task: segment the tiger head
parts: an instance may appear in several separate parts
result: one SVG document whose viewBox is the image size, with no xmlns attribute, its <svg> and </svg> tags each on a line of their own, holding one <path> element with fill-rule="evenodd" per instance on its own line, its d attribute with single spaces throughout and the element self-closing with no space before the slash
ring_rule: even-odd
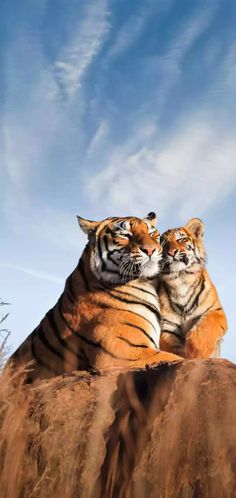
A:
<svg viewBox="0 0 236 498">
<path fill-rule="evenodd" d="M 170 229 L 163 233 L 161 237 L 161 242 L 163 249 L 163 271 L 169 273 L 179 272 L 187 269 L 197 271 L 202 267 L 205 266 L 206 259 L 206 255 L 203 243 L 204 225 L 202 221 L 197 218 L 192 218 L 185 226 L 178 228 Z"/>
<path fill-rule="evenodd" d="M 152 278 L 159 273 L 159 265 L 162 258 L 162 248 L 160 242 L 160 235 L 156 227 L 156 214 L 152 212 L 142 219 L 135 217 L 111 217 L 99 222 L 86 220 L 78 216 L 78 221 L 81 228 L 88 236 L 89 243 L 88 243 L 90 263 L 90 268 L 99 280 L 114 284 L 124 283 L 139 278 Z"/>
</svg>

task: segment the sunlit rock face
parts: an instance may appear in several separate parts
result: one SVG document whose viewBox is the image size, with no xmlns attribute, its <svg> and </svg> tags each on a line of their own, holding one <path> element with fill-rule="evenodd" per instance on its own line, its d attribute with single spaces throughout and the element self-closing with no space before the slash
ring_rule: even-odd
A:
<svg viewBox="0 0 236 498">
<path fill-rule="evenodd" d="M 12 384 L 6 373 L 0 379 L 0 480 L 1 498 L 48 498 L 54 496 L 61 498 L 232 498 L 236 495 L 236 365 L 224 360 L 205 360 L 185 361 L 181 364 L 167 365 L 152 369 L 126 372 L 108 372 L 103 375 L 94 375 L 84 372 L 67 375 L 44 382 L 36 388 L 27 388 L 26 392 Z"/>
</svg>

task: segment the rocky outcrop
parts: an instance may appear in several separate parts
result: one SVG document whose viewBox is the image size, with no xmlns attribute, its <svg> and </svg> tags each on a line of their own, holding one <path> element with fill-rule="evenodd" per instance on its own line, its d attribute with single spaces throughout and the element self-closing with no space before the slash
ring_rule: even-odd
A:
<svg viewBox="0 0 236 498">
<path fill-rule="evenodd" d="M 54 496 L 59 498 L 236 498 L 236 365 L 224 360 L 208 360 L 188 361 L 178 364 L 143 370 L 120 373 L 115 372 L 97 376 L 82 372 L 48 381 L 33 389 L 16 391 L 5 375 L 0 382 L 1 411 L 0 416 L 0 480 L 1 498 L 48 498 Z"/>
</svg>

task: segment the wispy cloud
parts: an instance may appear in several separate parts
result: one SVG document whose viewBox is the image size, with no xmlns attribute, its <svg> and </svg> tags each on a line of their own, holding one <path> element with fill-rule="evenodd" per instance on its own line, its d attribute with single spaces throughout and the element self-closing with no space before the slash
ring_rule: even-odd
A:
<svg viewBox="0 0 236 498">
<path fill-rule="evenodd" d="M 107 53 L 107 59 L 114 59 L 120 56 L 131 47 L 136 43 L 139 37 L 143 31 L 154 9 L 158 5 L 152 0 L 147 0 L 145 4 L 126 21 L 122 25 L 118 31 Z M 163 8 L 164 1 L 160 0 L 159 5 L 159 9 Z M 166 0 L 166 7 L 174 0 Z"/>
<path fill-rule="evenodd" d="M 129 143 L 127 147 L 120 147 L 115 150 L 105 168 L 93 178 L 87 181 L 87 187 L 90 197 L 99 202 L 105 195 L 111 212 L 132 212 L 138 208 L 140 214 L 157 206 L 160 214 L 165 214 L 174 207 L 183 220 L 192 215 L 200 215 L 220 201 L 236 187 L 236 146 L 234 133 L 229 130 L 223 132 L 221 127 L 217 124 L 209 121 L 209 117 L 199 116 L 189 116 L 188 120 L 175 132 L 169 142 L 156 145 L 150 143 L 145 145 L 138 144 L 134 136 L 133 144 Z"/>
<path fill-rule="evenodd" d="M 15 270 L 26 274 L 32 277 L 43 280 L 50 281 L 48 282 L 63 284 L 64 280 L 63 278 L 60 278 L 45 272 L 41 272 L 33 269 L 23 267 L 13 264 L 4 263 L 0 263 L 0 266 L 3 268 Z"/>
<path fill-rule="evenodd" d="M 71 38 L 69 42 L 57 60 L 54 65 L 56 73 L 68 97 L 71 97 L 77 91 L 81 84 L 81 82 L 86 70 L 100 50 L 109 31 L 110 27 L 108 20 L 109 15 L 108 6 L 108 0 L 94 0 L 87 3 L 85 14 L 81 14 L 82 19 L 78 13 L 78 22 L 77 29 L 73 30 Z"/>
</svg>

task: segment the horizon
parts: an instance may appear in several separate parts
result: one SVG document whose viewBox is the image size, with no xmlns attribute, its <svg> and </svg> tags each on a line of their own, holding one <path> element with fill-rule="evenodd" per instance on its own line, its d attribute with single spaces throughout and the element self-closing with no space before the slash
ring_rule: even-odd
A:
<svg viewBox="0 0 236 498">
<path fill-rule="evenodd" d="M 134 6 L 124 1 L 94 0 L 75 0 L 69 4 L 65 0 L 30 3 L 4 0 L 1 8 L 4 19 L 0 59 L 2 78 L 0 94 L 1 116 L 1 170 L 0 199 L 2 226 L 2 239 L 0 252 L 1 299 L 11 303 L 6 325 L 11 331 L 10 342 L 13 351 L 38 324 L 48 310 L 55 304 L 63 289 L 65 280 L 77 263 L 86 239 L 77 225 L 76 215 L 97 220 L 112 216 L 134 215 L 142 217 L 151 211 L 157 212 L 159 232 L 184 224 L 192 217 L 200 217 L 205 223 L 205 243 L 208 256 L 208 269 L 227 316 L 229 328 L 223 340 L 221 356 L 236 362 L 235 315 L 235 297 L 236 269 L 232 261 L 236 244 L 236 236 L 234 231 L 236 207 L 236 36 L 235 32 L 236 10 L 233 0 L 199 1 L 196 5 L 183 0 L 175 1 L 137 0 Z"/>
</svg>

